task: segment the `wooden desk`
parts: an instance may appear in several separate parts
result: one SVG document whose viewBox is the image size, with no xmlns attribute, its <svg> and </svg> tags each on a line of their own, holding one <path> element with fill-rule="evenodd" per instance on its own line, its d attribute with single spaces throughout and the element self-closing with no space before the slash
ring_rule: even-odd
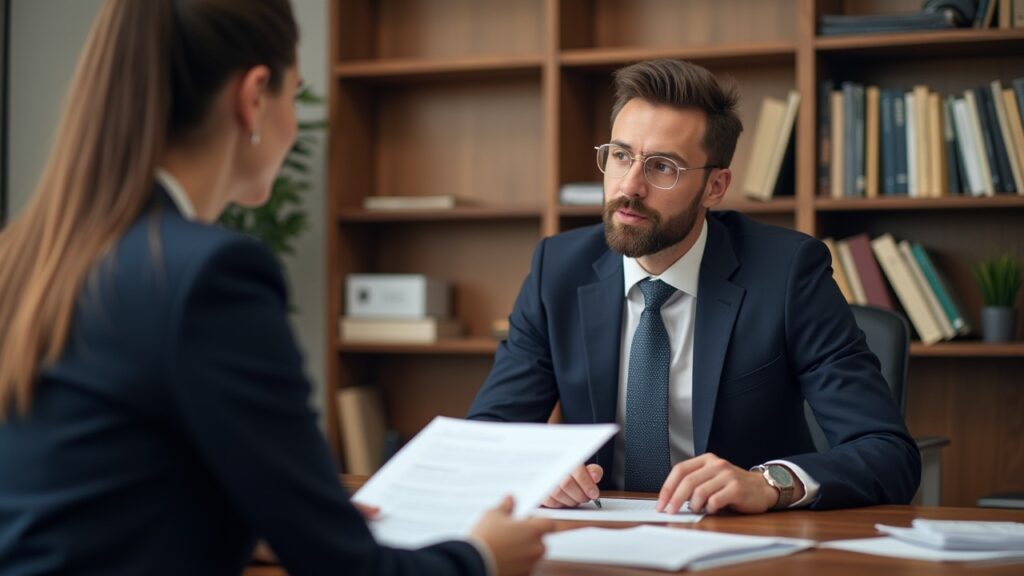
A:
<svg viewBox="0 0 1024 576">
<path fill-rule="evenodd" d="M 821 541 L 879 536 L 874 527 L 875 522 L 908 527 L 914 518 L 961 520 L 988 520 L 1024 522 L 1024 511 L 971 508 L 892 506 L 878 506 L 865 508 L 818 512 L 802 510 L 779 512 L 749 516 L 731 515 L 706 517 L 698 523 L 670 525 L 675 528 L 770 536 L 796 537 Z M 993 565 L 924 562 L 865 555 L 842 551 L 817 549 L 805 551 L 786 557 L 725 567 L 706 571 L 700 574 L 757 576 L 761 575 L 856 576 L 980 574 L 986 576 L 1021 575 L 1024 571 L 1024 563 Z M 596 565 L 542 561 L 533 574 L 538 576 L 665 575 L 660 571 L 637 570 Z M 614 528 L 623 528 L 635 525 L 627 523 L 588 523 L 559 521 L 558 530 L 572 529 L 590 525 Z M 244 576 L 284 576 L 285 572 L 278 568 L 262 567 L 248 569 Z M 361 484 L 361 479 L 345 479 L 346 487 L 352 489 Z M 607 497 L 623 497 L 624 493 L 604 492 Z"/>
</svg>

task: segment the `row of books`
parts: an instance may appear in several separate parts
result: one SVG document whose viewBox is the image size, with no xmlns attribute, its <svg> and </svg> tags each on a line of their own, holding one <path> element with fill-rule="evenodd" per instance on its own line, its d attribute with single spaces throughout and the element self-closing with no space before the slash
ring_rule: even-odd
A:
<svg viewBox="0 0 1024 576">
<path fill-rule="evenodd" d="M 847 301 L 852 304 L 868 305 L 893 310 L 897 307 L 890 295 L 889 286 L 910 321 L 921 342 L 930 344 L 968 334 L 971 329 L 963 310 L 947 279 L 920 243 L 903 240 L 898 242 L 888 233 L 871 240 L 866 233 L 839 240 L 828 238 L 822 240 L 831 252 L 833 265 L 833 277 Z"/>
<path fill-rule="evenodd" d="M 762 102 L 754 133 L 750 154 L 743 186 L 744 195 L 753 199 L 765 201 L 792 188 L 790 178 L 793 166 L 793 130 L 801 97 L 797 91 L 790 91 L 785 101 L 771 97 L 765 98 Z"/>
<path fill-rule="evenodd" d="M 1012 80 L 1012 87 L 1004 87 L 999 80 L 960 93 L 943 96 L 923 85 L 914 86 L 911 90 L 887 89 L 844 81 L 837 90 L 831 80 L 822 84 L 819 95 L 818 128 L 819 137 L 818 194 L 835 198 L 891 196 L 938 197 L 949 195 L 993 196 L 998 193 L 1024 194 L 1024 77 Z"/>
</svg>

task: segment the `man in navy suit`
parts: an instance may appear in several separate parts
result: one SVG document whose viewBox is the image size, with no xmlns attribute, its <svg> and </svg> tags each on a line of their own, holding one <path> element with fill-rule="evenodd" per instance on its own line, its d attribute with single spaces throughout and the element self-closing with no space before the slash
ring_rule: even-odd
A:
<svg viewBox="0 0 1024 576">
<path fill-rule="evenodd" d="M 685 62 L 664 60 L 638 63 L 617 71 L 611 142 L 597 147 L 598 165 L 604 176 L 604 224 L 578 229 L 541 241 L 512 313 L 508 339 L 499 347 L 493 368 L 470 410 L 469 418 L 505 421 L 545 421 L 558 401 L 565 423 L 618 422 L 622 432 L 596 454 L 594 462 L 578 469 L 547 500 L 548 507 L 574 506 L 598 497 L 600 487 L 659 493 L 658 509 L 675 513 L 687 500 L 692 508 L 716 512 L 727 508 L 746 513 L 805 506 L 816 509 L 910 502 L 920 481 L 920 457 L 871 352 L 833 280 L 828 252 L 821 242 L 795 231 L 759 224 L 735 212 L 708 212 L 722 201 L 731 181 L 730 163 L 742 125 L 736 113 L 736 92 L 724 90 L 707 70 Z M 816 453 L 802 413 L 806 398 L 831 443 L 829 452 Z"/>
</svg>

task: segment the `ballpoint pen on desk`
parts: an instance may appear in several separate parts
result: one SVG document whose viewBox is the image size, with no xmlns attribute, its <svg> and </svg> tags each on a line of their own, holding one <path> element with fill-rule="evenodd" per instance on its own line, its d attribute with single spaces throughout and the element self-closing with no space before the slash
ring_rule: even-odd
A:
<svg viewBox="0 0 1024 576">
<path fill-rule="evenodd" d="M 598 509 L 602 509 L 603 507 L 601 502 L 599 498 L 593 500 L 594 503 Z"/>
</svg>

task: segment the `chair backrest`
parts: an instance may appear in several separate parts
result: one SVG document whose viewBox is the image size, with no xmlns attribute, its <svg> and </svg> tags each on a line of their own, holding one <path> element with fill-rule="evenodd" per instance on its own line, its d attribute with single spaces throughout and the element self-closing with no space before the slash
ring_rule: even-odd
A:
<svg viewBox="0 0 1024 576">
<path fill-rule="evenodd" d="M 909 359 L 910 328 L 905 318 L 899 313 L 875 307 L 854 305 L 850 307 L 858 327 L 864 332 L 868 347 L 879 359 L 882 374 L 890 389 L 902 415 L 905 410 L 906 384 Z M 809 405 L 805 402 L 805 415 L 816 448 L 821 452 L 829 449 L 828 441 L 814 417 Z"/>
</svg>

